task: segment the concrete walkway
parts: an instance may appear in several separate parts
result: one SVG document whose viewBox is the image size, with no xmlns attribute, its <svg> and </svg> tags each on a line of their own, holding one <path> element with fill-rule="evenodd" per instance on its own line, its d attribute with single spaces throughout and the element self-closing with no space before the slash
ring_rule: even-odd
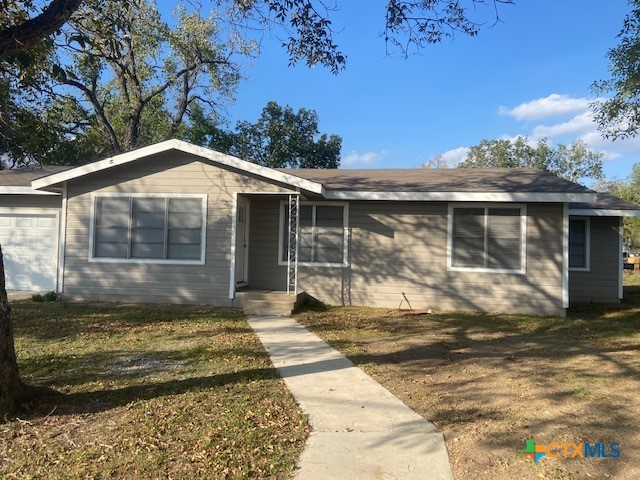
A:
<svg viewBox="0 0 640 480">
<path fill-rule="evenodd" d="M 298 479 L 453 479 L 443 436 L 436 432 L 435 426 L 416 413 L 353 364 L 345 357 L 291 318 L 256 316 L 248 319 L 297 402 L 308 416 L 313 429 L 299 463 Z"/>
</svg>

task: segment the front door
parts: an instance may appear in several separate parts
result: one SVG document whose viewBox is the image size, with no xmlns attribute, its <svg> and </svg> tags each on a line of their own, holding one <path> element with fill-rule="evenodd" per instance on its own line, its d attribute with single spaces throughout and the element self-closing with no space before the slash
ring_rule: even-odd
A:
<svg viewBox="0 0 640 480">
<path fill-rule="evenodd" d="M 236 284 L 244 284 L 248 283 L 248 267 L 247 263 L 248 257 L 248 252 L 249 202 L 245 199 L 239 197 L 237 206 L 236 227 L 236 251 L 235 274 Z"/>
</svg>

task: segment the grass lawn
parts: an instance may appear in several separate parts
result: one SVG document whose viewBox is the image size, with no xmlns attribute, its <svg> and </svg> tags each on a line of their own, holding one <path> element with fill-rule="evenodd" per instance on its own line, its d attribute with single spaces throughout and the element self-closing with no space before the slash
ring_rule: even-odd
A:
<svg viewBox="0 0 640 480">
<path fill-rule="evenodd" d="M 62 303 L 37 303 L 23 301 L 11 304 L 16 333 L 16 346 L 22 375 L 27 382 L 52 387 L 65 395 L 46 399 L 31 411 L 8 423 L 0 425 L 0 478 L 115 478 L 122 479 L 155 478 L 189 479 L 204 478 L 286 478 L 292 472 L 309 430 L 307 421 L 271 364 L 266 353 L 239 311 L 199 307 Z"/>
<path fill-rule="evenodd" d="M 567 318 L 545 318 L 517 315 L 496 315 L 442 312 L 433 314 L 368 308 L 335 308 L 302 312 L 296 318 L 342 352 L 416 411 L 437 425 L 445 437 L 455 476 L 458 480 L 481 479 L 597 478 L 640 479 L 640 305 L 640 286 L 627 287 L 625 303 L 612 306 L 592 305 L 573 310 Z M 622 455 L 619 459 L 585 459 L 543 458 L 537 465 L 520 454 L 528 438 L 541 445 L 553 442 L 620 442 Z"/>
</svg>

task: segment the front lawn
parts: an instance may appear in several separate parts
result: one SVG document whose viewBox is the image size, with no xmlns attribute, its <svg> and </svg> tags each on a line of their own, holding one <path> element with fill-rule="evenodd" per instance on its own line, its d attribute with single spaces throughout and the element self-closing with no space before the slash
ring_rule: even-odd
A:
<svg viewBox="0 0 640 480">
<path fill-rule="evenodd" d="M 456 480 L 481 479 L 597 478 L 640 479 L 640 427 L 640 287 L 628 287 L 623 305 L 588 305 L 572 311 L 568 318 L 476 314 L 448 312 L 433 313 L 361 308 L 335 308 L 302 312 L 296 318 L 343 353 L 417 412 L 436 424 L 445 437 Z M 529 438 L 540 444 L 555 442 L 620 442 L 622 455 L 617 459 L 543 458 L 537 465 L 520 454 Z"/>
<path fill-rule="evenodd" d="M 22 376 L 30 383 L 52 387 L 64 395 L 49 398 L 15 420 L 0 425 L 0 478 L 115 478 L 122 479 L 155 478 L 189 479 L 202 478 L 287 478 L 293 470 L 309 430 L 306 419 L 281 380 L 262 347 L 239 311 L 199 307 L 62 303 L 37 303 L 23 301 L 11 304 L 16 333 L 16 345 Z"/>
</svg>

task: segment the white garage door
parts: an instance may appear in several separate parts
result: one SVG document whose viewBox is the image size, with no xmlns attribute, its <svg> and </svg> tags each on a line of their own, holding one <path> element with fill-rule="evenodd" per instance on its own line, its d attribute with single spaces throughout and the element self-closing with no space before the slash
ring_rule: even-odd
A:
<svg viewBox="0 0 640 480">
<path fill-rule="evenodd" d="M 58 228 L 56 215 L 46 214 L 0 214 L 0 242 L 3 252 L 6 278 L 8 290 L 47 291 L 55 290 L 56 265 L 57 253 L 57 238 Z"/>
</svg>

